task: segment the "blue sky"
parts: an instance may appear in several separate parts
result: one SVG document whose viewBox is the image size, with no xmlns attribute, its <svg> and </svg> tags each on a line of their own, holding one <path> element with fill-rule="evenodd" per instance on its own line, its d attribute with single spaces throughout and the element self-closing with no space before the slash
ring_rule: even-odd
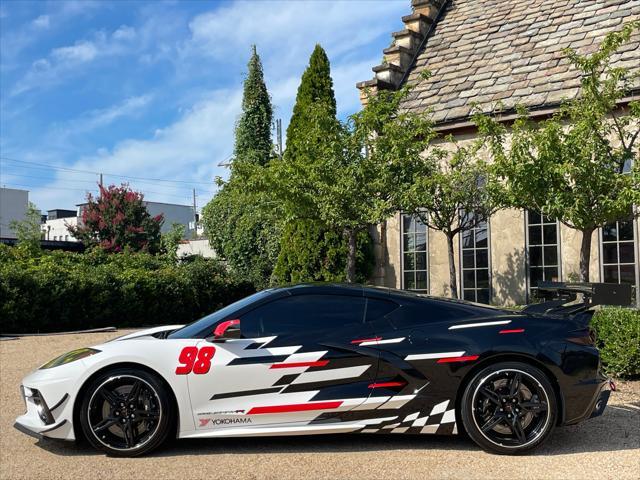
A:
<svg viewBox="0 0 640 480">
<path fill-rule="evenodd" d="M 40 209 L 69 208 L 85 199 L 85 191 L 95 189 L 97 172 L 149 179 L 184 181 L 180 183 L 128 179 L 131 186 L 144 192 L 148 200 L 190 204 L 191 188 L 196 188 L 200 206 L 214 194 L 213 177 L 226 175 L 226 170 L 218 165 L 230 156 L 233 145 L 233 127 L 239 113 L 242 84 L 251 44 L 255 43 L 263 61 L 267 83 L 277 116 L 286 128 L 302 73 L 315 43 L 321 43 L 330 57 L 340 117 L 344 117 L 360 108 L 355 82 L 371 78 L 371 67 L 381 62 L 382 49 L 389 45 L 392 31 L 402 29 L 401 16 L 410 13 L 410 0 L 280 1 L 164 1 L 142 2 L 32 1 L 1 1 L 0 7 L 0 156 L 40 165 L 1 159 L 0 184 L 30 190 L 30 198 Z M 105 175 L 105 184 L 126 181 L 122 177 Z"/>
</svg>

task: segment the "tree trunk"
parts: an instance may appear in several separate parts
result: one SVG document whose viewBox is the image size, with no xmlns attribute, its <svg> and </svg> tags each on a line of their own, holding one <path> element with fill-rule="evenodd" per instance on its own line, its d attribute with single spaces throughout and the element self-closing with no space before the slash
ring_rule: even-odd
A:
<svg viewBox="0 0 640 480">
<path fill-rule="evenodd" d="M 450 234 L 447 234 L 448 260 L 449 258 L 449 273 L 450 277 L 449 281 L 450 293 L 451 298 L 458 299 L 457 279 L 455 263 L 454 250 L 454 236 Z"/>
<path fill-rule="evenodd" d="M 354 283 L 356 279 L 356 231 L 353 229 L 346 229 L 345 234 L 348 240 L 348 253 L 346 273 L 346 279 L 348 283 Z"/>
<path fill-rule="evenodd" d="M 589 272 L 591 249 L 592 232 L 595 230 L 591 228 L 582 231 L 582 236 L 580 252 L 579 274 L 579 278 L 581 282 L 589 282 Z"/>
</svg>

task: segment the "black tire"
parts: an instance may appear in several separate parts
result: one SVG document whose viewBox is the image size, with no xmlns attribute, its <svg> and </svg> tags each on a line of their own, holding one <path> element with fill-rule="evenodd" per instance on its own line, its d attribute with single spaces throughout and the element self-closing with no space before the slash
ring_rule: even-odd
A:
<svg viewBox="0 0 640 480">
<path fill-rule="evenodd" d="M 175 406 L 162 381 L 156 376 L 142 369 L 128 368 L 118 368 L 104 373 L 91 380 L 84 392 L 80 407 L 79 418 L 84 436 L 92 446 L 112 456 L 125 457 L 134 457 L 150 452 L 163 444 L 172 430 L 173 420 L 175 416 Z"/>
<path fill-rule="evenodd" d="M 487 367 L 475 374 L 465 389 L 461 402 L 461 417 L 465 430 L 474 442 L 486 451 L 499 454 L 518 454 L 534 449 L 540 445 L 551 435 L 556 423 L 558 413 L 557 401 L 554 390 L 546 375 L 537 368 L 521 362 L 501 362 Z"/>
</svg>

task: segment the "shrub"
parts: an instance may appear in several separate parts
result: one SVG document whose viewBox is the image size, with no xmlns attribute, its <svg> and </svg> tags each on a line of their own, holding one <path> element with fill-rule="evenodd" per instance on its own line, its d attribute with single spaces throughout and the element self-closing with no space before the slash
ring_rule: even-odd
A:
<svg viewBox="0 0 640 480">
<path fill-rule="evenodd" d="M 65 331 L 109 326 L 126 327 L 187 323 L 251 293 L 254 289 L 249 284 L 233 279 L 217 261 L 197 257 L 186 263 L 175 263 L 168 258 L 141 253 L 115 254 L 94 251 L 84 254 L 65 252 L 44 253 L 41 257 L 24 257 L 17 249 L 0 248 L 0 332 L 11 333 Z"/>
<path fill-rule="evenodd" d="M 624 377 L 640 376 L 640 311 L 634 309 L 620 308 L 606 308 L 595 313 L 591 326 L 596 330 L 598 346 L 600 350 L 603 363 L 607 372 L 612 375 Z"/>
</svg>

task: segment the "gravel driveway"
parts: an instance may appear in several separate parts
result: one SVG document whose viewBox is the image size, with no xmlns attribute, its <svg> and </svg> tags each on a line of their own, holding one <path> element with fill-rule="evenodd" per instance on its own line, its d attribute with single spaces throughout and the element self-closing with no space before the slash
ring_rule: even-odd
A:
<svg viewBox="0 0 640 480">
<path fill-rule="evenodd" d="M 132 459 L 109 458 L 85 446 L 48 440 L 39 441 L 12 428 L 15 417 L 24 412 L 18 390 L 21 378 L 34 368 L 57 355 L 78 347 L 96 344 L 124 333 L 34 337 L 11 341 L 0 341 L 0 478 L 134 479 L 223 478 L 303 478 L 307 479 L 386 478 L 400 479 L 407 478 L 497 478 L 511 480 L 525 478 L 616 478 L 640 478 L 640 382 L 620 383 L 604 415 L 576 426 L 559 428 L 544 447 L 527 456 L 509 457 L 491 455 L 480 451 L 469 439 L 426 436 L 378 436 L 356 435 L 233 439 L 214 439 L 177 441 L 147 457 Z"/>
</svg>

